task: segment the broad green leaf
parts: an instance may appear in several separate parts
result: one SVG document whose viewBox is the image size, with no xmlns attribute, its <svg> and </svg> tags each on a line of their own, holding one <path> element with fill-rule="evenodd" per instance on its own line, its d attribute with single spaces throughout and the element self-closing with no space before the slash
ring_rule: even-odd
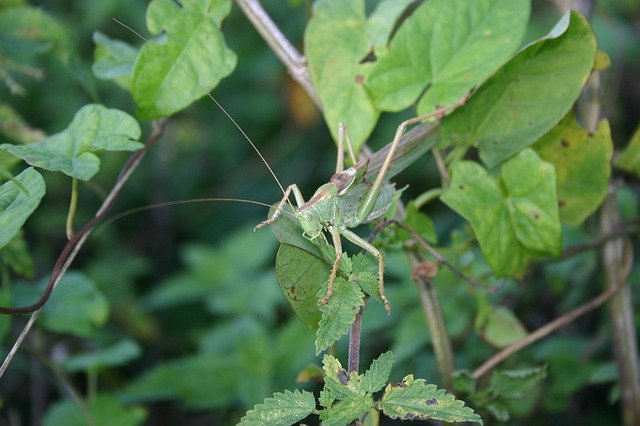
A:
<svg viewBox="0 0 640 426">
<path fill-rule="evenodd" d="M 338 141 L 338 122 L 344 122 L 349 132 L 354 149 L 356 153 L 370 134 L 379 116 L 379 111 L 375 108 L 363 83 L 368 67 L 361 62 L 371 49 L 367 37 L 367 21 L 365 17 L 364 0 L 345 1 L 341 0 L 322 0 L 314 3 L 313 16 L 306 28 L 304 43 L 306 56 L 312 81 L 323 104 L 325 120 L 335 140 Z"/>
<path fill-rule="evenodd" d="M 243 374 L 238 361 L 232 358 L 215 354 L 209 354 L 189 357 L 159 364 L 139 377 L 129 382 L 121 394 L 124 401 L 154 401 L 177 400 L 192 409 L 207 409 L 226 406 L 235 400 L 238 389 L 238 376 Z"/>
<path fill-rule="evenodd" d="M 483 339 L 495 347 L 500 348 L 506 347 L 526 337 L 529 334 L 520 321 L 511 310 L 502 306 L 493 307 L 483 320 L 481 320 L 477 326 L 478 331 Z"/>
<path fill-rule="evenodd" d="M 92 178 L 99 170 L 100 161 L 96 153 L 103 151 L 133 151 L 141 149 L 145 146 L 136 140 L 140 138 L 141 130 L 135 119 L 124 112 L 114 109 L 109 109 L 99 104 L 91 104 L 85 106 L 78 111 L 68 128 L 37 143 L 25 145 L 1 144 L 0 148 L 25 161 L 33 166 L 52 171 L 61 171 L 69 176 L 86 181 Z"/>
<path fill-rule="evenodd" d="M 322 313 L 322 318 L 319 323 L 316 342 L 316 354 L 318 354 L 327 348 L 350 330 L 352 324 L 358 311 L 364 304 L 364 295 L 358 286 L 348 282 L 343 277 L 337 277 L 335 280 L 333 293 L 327 304 L 319 306 Z M 317 297 L 325 297 L 327 286 L 326 281 Z"/>
<path fill-rule="evenodd" d="M 41 130 L 31 127 L 17 111 L 10 105 L 0 103 L 0 132 L 18 142 L 24 144 L 32 143 L 44 138 L 45 134 Z M 5 153 L 0 153 L 0 166 L 8 170 L 18 161 L 12 156 Z"/>
<path fill-rule="evenodd" d="M 126 407 L 114 396 L 110 394 L 102 394 L 88 400 L 85 414 L 76 402 L 70 399 L 60 401 L 51 405 L 44 418 L 43 423 L 44 426 L 84 426 L 88 424 L 98 426 L 133 426 L 142 424 L 145 420 L 147 416 L 146 409 L 140 406 Z"/>
<path fill-rule="evenodd" d="M 237 57 L 226 45 L 220 27 L 222 21 L 229 12 L 231 5 L 230 0 L 203 0 L 183 1 L 180 6 L 175 2 L 168 0 L 153 0 L 149 5 L 147 12 L 147 26 L 152 34 L 163 36 L 145 43 L 141 49 L 134 66 L 132 78 L 132 94 L 138 106 L 138 113 L 141 119 L 150 119 L 168 116 L 186 107 L 196 100 L 204 96 L 235 68 Z"/>
<path fill-rule="evenodd" d="M 640 177 L 640 127 L 638 127 L 631 138 L 630 142 L 621 154 L 616 158 L 616 166 L 630 173 L 633 173 Z"/>
<path fill-rule="evenodd" d="M 553 129 L 539 140 L 533 147 L 543 160 L 554 164 L 556 172 L 556 184 L 560 217 L 562 222 L 571 225 L 578 225 L 594 212 L 603 201 L 607 193 L 611 168 L 610 164 L 613 148 L 609 125 L 605 119 L 601 121 L 595 133 L 591 135 L 579 126 L 572 114 L 564 119 Z"/>
<path fill-rule="evenodd" d="M 415 231 L 430 243 L 435 244 L 437 243 L 437 235 L 434 223 L 428 215 L 417 209 L 417 208 L 414 202 L 408 202 L 406 210 L 406 217 L 403 223 Z M 400 229 L 399 233 L 406 238 L 409 238 L 410 234 L 406 231 Z"/>
<path fill-rule="evenodd" d="M 585 18 L 577 12 L 570 12 L 563 17 L 549 35 L 527 46 L 501 68 L 479 88 L 464 108 L 459 108 L 442 122 L 443 145 L 464 147 L 478 144 L 482 161 L 490 167 L 502 162 L 536 141 L 565 116 L 578 96 L 590 73 L 593 64 L 596 45 L 594 35 Z"/>
<path fill-rule="evenodd" d="M 322 315 L 318 307 L 318 299 L 317 295 L 322 288 L 322 284 L 329 276 L 331 268 L 325 261 L 295 246 L 285 244 L 281 244 L 276 257 L 276 278 L 285 297 L 300 320 L 311 328 L 317 328 Z"/>
<path fill-rule="evenodd" d="M 63 367 L 70 372 L 85 371 L 93 370 L 122 365 L 134 359 L 138 358 L 141 354 L 141 349 L 138 343 L 133 340 L 125 338 L 108 347 L 101 348 L 93 352 L 73 355 L 63 363 Z"/>
<path fill-rule="evenodd" d="M 322 425 L 331 426 L 343 426 L 348 424 L 352 421 L 357 419 L 369 413 L 374 404 L 371 396 L 367 394 L 368 395 L 354 395 L 348 398 L 335 403 L 320 412 L 320 418 L 322 421 Z"/>
<path fill-rule="evenodd" d="M 92 69 L 95 76 L 102 79 L 112 80 L 121 87 L 126 90 L 130 90 L 132 73 L 135 60 L 138 53 L 137 49 L 125 42 L 118 40 L 111 39 L 101 32 L 97 31 L 93 33 L 93 40 L 96 46 L 94 53 L 94 62 Z"/>
<path fill-rule="evenodd" d="M 390 384 L 386 387 L 380 403 L 381 410 L 388 416 L 395 419 L 408 420 L 425 420 L 432 419 L 450 422 L 460 422 L 464 421 L 482 423 L 482 419 L 470 408 L 464 406 L 464 402 L 456 399 L 452 394 L 447 394 L 444 389 L 438 389 L 436 385 L 428 384 L 422 379 L 414 379 L 412 375 L 407 375 L 400 383 Z"/>
<path fill-rule="evenodd" d="M 418 114 L 425 114 L 433 111 L 436 107 L 453 103 L 487 78 L 516 50 L 522 38 L 529 15 L 529 0 L 431 0 L 423 4 L 405 20 L 391 41 L 386 54 L 376 61 L 366 80 L 366 86 L 370 91 L 377 107 L 384 110 L 395 111 L 409 107 L 427 89 L 418 106 Z"/>
<path fill-rule="evenodd" d="M 557 256 L 561 249 L 561 230 L 556 195 L 554 166 L 541 160 L 534 151 L 527 149 L 504 164 L 501 168 L 501 177 L 499 181 L 490 176 L 479 164 L 469 161 L 461 161 L 454 164 L 452 171 L 452 185 L 441 197 L 442 201 L 461 215 L 471 224 L 483 253 L 497 276 L 521 276 L 529 260 L 546 255 Z"/>
<path fill-rule="evenodd" d="M 491 374 L 490 387 L 492 393 L 499 397 L 503 398 L 514 399 L 521 398 L 535 386 L 538 382 L 546 377 L 546 366 L 515 370 L 497 370 Z"/>
<path fill-rule="evenodd" d="M 386 384 L 389 378 L 395 357 L 392 352 L 389 351 L 382 354 L 376 359 L 372 363 L 368 370 L 364 374 L 362 382 L 362 387 L 366 392 L 373 393 L 382 389 Z"/>
<path fill-rule="evenodd" d="M 38 206 L 45 193 L 45 183 L 40 173 L 32 168 L 28 168 L 12 180 L 5 183 L 0 187 L 0 247 L 6 246 L 17 234 L 22 226 L 28 218 Z"/>
<path fill-rule="evenodd" d="M 397 20 L 407 8 L 415 0 L 383 0 L 378 3 L 368 19 L 367 24 L 367 36 L 375 52 L 381 53 L 380 49 L 386 49 L 386 45 L 388 41 L 389 36 L 394 28 Z"/>
<path fill-rule="evenodd" d="M 324 383 L 325 383 L 324 389 L 330 391 L 333 397 L 344 400 L 352 397 L 364 395 L 366 391 L 363 386 L 363 378 L 356 371 L 349 372 L 343 368 L 340 362 L 333 356 L 325 354 L 323 358 Z"/>
<path fill-rule="evenodd" d="M 270 398 L 265 399 L 263 403 L 257 405 L 242 418 L 239 424 L 241 426 L 259 426 L 263 425 L 286 426 L 291 425 L 305 418 L 315 410 L 315 398 L 312 392 L 295 390 L 294 392 L 285 389 L 284 393 L 276 393 Z"/>
</svg>

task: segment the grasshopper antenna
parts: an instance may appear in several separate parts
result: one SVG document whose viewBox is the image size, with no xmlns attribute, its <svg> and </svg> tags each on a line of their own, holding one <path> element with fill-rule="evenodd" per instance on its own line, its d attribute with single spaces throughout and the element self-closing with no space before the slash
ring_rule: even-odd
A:
<svg viewBox="0 0 640 426">
<path fill-rule="evenodd" d="M 248 142 L 264 164 L 276 182 L 283 194 L 286 193 L 283 186 L 273 170 L 268 163 L 260 151 L 251 139 L 231 115 L 227 111 L 211 94 L 208 90 L 204 87 L 183 67 L 178 63 L 174 61 L 174 65 L 179 68 L 183 73 L 205 93 L 228 118 Z M 111 18 L 117 23 L 128 30 L 147 43 L 148 39 L 131 27 L 115 18 Z"/>
</svg>

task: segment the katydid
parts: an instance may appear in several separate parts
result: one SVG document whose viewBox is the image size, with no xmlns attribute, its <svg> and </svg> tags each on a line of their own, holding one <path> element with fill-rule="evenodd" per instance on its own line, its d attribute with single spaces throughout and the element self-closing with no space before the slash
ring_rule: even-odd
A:
<svg viewBox="0 0 640 426">
<path fill-rule="evenodd" d="M 437 139 L 433 134 L 437 128 L 437 123 L 432 123 L 427 128 L 424 137 L 433 136 L 426 141 L 421 140 L 425 138 L 413 139 L 423 143 L 403 146 L 402 155 L 394 157 L 399 147 L 407 126 L 441 115 L 447 110 L 464 103 L 464 99 L 448 107 L 439 109 L 432 113 L 404 121 L 398 127 L 393 141 L 387 146 L 371 156 L 356 162 L 348 132 L 342 122 L 339 126 L 338 151 L 335 173 L 327 183 L 318 188 L 312 197 L 306 202 L 297 184 L 292 184 L 287 187 L 281 200 L 270 218 L 257 225 L 256 229 L 274 223 L 282 212 L 292 193 L 298 206 L 294 213 L 304 232 L 304 236 L 315 244 L 326 243 L 325 231 L 329 233 L 335 250 L 335 256 L 329 277 L 326 295 L 318 303 L 325 304 L 330 300 L 343 251 L 341 236 L 375 256 L 378 261 L 378 292 L 386 311 L 390 313 L 390 305 L 384 290 L 384 258 L 382 253 L 371 244 L 349 229 L 372 221 L 384 215 L 390 207 L 395 189 L 387 180 L 409 165 L 434 145 Z M 344 145 L 346 141 L 353 166 L 344 169 Z M 375 174 L 375 180 L 371 184 L 371 180 Z"/>
</svg>

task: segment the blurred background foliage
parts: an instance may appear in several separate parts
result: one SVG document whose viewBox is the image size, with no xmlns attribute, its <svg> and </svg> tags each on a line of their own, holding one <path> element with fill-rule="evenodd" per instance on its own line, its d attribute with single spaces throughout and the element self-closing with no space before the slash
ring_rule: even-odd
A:
<svg viewBox="0 0 640 426">
<path fill-rule="evenodd" d="M 72 399 L 75 391 L 87 397 L 88 405 L 111 416 L 108 424 L 228 424 L 273 391 L 303 387 L 314 390 L 314 332 L 294 318 L 275 282 L 273 267 L 277 243 L 269 231 L 251 231 L 267 215 L 264 208 L 233 203 L 197 203 L 153 209 L 119 218 L 92 237 L 46 309 L 69 313 L 49 322 L 45 313 L 1 382 L 1 424 L 84 424 Z M 0 128 L 3 142 L 31 140 L 64 129 L 80 107 L 93 101 L 134 113 L 136 108 L 129 94 L 108 81 L 97 80 L 91 72 L 94 31 L 140 46 L 140 38 L 111 19 L 116 18 L 144 34 L 145 0 L 66 0 L 30 1 L 44 34 L 18 46 L 1 34 L 22 24 L 4 13 L 13 5 L 26 5 L 23 0 L 3 0 L 0 4 Z M 306 195 L 325 182 L 334 167 L 335 149 L 319 113 L 235 6 L 223 28 L 228 45 L 238 54 L 237 70 L 212 93 L 257 145 L 283 183 L 298 183 Z M 164 137 L 151 151 L 120 197 L 115 212 L 171 201 L 207 197 L 235 197 L 271 203 L 279 199 L 279 189 L 240 133 L 211 101 L 206 98 L 171 119 Z M 504 367 L 547 364 L 547 379 L 526 396 L 509 403 L 513 424 L 556 424 L 619 425 L 615 366 L 612 361 L 606 309 L 600 309 L 509 360 Z M 613 62 L 603 79 L 603 111 L 610 120 L 617 149 L 626 146 L 637 123 L 640 106 L 640 3 L 634 0 L 600 0 L 590 17 L 601 48 Z M 438 374 L 417 293 L 403 255 L 391 252 L 387 258 L 388 293 L 395 309 L 388 319 L 378 304 L 370 306 L 365 316 L 362 365 L 390 347 L 395 353 L 394 381 L 410 372 L 438 384 Z M 510 308 L 529 331 L 598 294 L 602 275 L 597 252 L 586 252 L 566 262 L 539 264 L 523 283 L 509 282 L 490 298 Z M 24 235 L 34 264 L 24 261 L 29 281 L 15 283 L 14 306 L 36 299 L 39 281 L 48 274 L 65 240 L 64 229 L 70 189 L 66 176 L 44 172 L 48 190 L 42 205 L 29 221 Z M 490 338 L 473 331 L 480 303 L 449 271 L 441 271 L 436 282 L 459 368 L 473 369 L 494 352 Z M 476 273 L 488 268 L 463 232 L 450 233 L 460 218 L 437 202 L 428 208 L 442 242 L 449 241 L 460 265 L 473 265 Z M 116 178 L 127 154 L 105 154 L 100 174 L 81 189 L 77 224 L 89 219 Z M 265 8 L 299 48 L 310 7 L 305 1 L 265 2 Z M 553 1 L 534 1 L 527 42 L 547 32 L 560 15 Z M 439 185 L 436 167 L 422 162 L 398 176 L 398 185 L 421 188 Z M 384 116 L 371 139 L 373 149 L 388 142 L 405 113 Z M 25 319 L 4 317 L 0 321 L 3 355 L 8 349 Z M 627 218 L 637 216 L 638 181 L 621 191 L 621 207 Z M 593 217 L 582 230 L 568 234 L 565 246 L 589 241 L 598 229 Z M 500 336 L 519 336 L 519 326 L 502 317 Z M 630 279 L 638 289 L 638 268 Z M 73 313 L 89 312 L 80 319 Z"/>
</svg>

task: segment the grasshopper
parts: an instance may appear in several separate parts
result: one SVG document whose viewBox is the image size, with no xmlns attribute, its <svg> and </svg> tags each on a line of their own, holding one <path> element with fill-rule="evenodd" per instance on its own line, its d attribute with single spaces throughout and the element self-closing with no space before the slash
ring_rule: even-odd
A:
<svg viewBox="0 0 640 426">
<path fill-rule="evenodd" d="M 372 221 L 384 215 L 390 209 L 395 187 L 387 180 L 404 169 L 435 144 L 437 139 L 434 134 L 438 128 L 438 122 L 428 123 L 423 138 L 416 138 L 412 144 L 401 142 L 407 126 L 435 117 L 440 118 L 445 112 L 462 104 L 467 100 L 463 99 L 447 107 L 441 108 L 432 113 L 404 121 L 398 126 L 393 141 L 384 148 L 367 158 L 357 161 L 352 149 L 348 131 L 343 123 L 339 123 L 338 152 L 335 173 L 326 184 L 320 186 L 309 200 L 305 201 L 299 187 L 295 184 L 289 185 L 271 217 L 257 225 L 255 229 L 273 224 L 282 212 L 292 193 L 298 206 L 294 213 L 304 232 L 304 236 L 315 244 L 327 243 L 325 232 L 330 235 L 335 251 L 335 255 L 328 282 L 327 293 L 319 300 L 319 304 L 326 304 L 331 298 L 338 269 L 343 253 L 341 236 L 375 256 L 378 262 L 378 292 L 386 311 L 390 314 L 390 305 L 384 290 L 384 256 L 378 249 L 349 229 Z M 344 169 L 344 147 L 345 141 L 353 166 Z M 427 141 L 422 140 L 429 137 Z"/>
</svg>

